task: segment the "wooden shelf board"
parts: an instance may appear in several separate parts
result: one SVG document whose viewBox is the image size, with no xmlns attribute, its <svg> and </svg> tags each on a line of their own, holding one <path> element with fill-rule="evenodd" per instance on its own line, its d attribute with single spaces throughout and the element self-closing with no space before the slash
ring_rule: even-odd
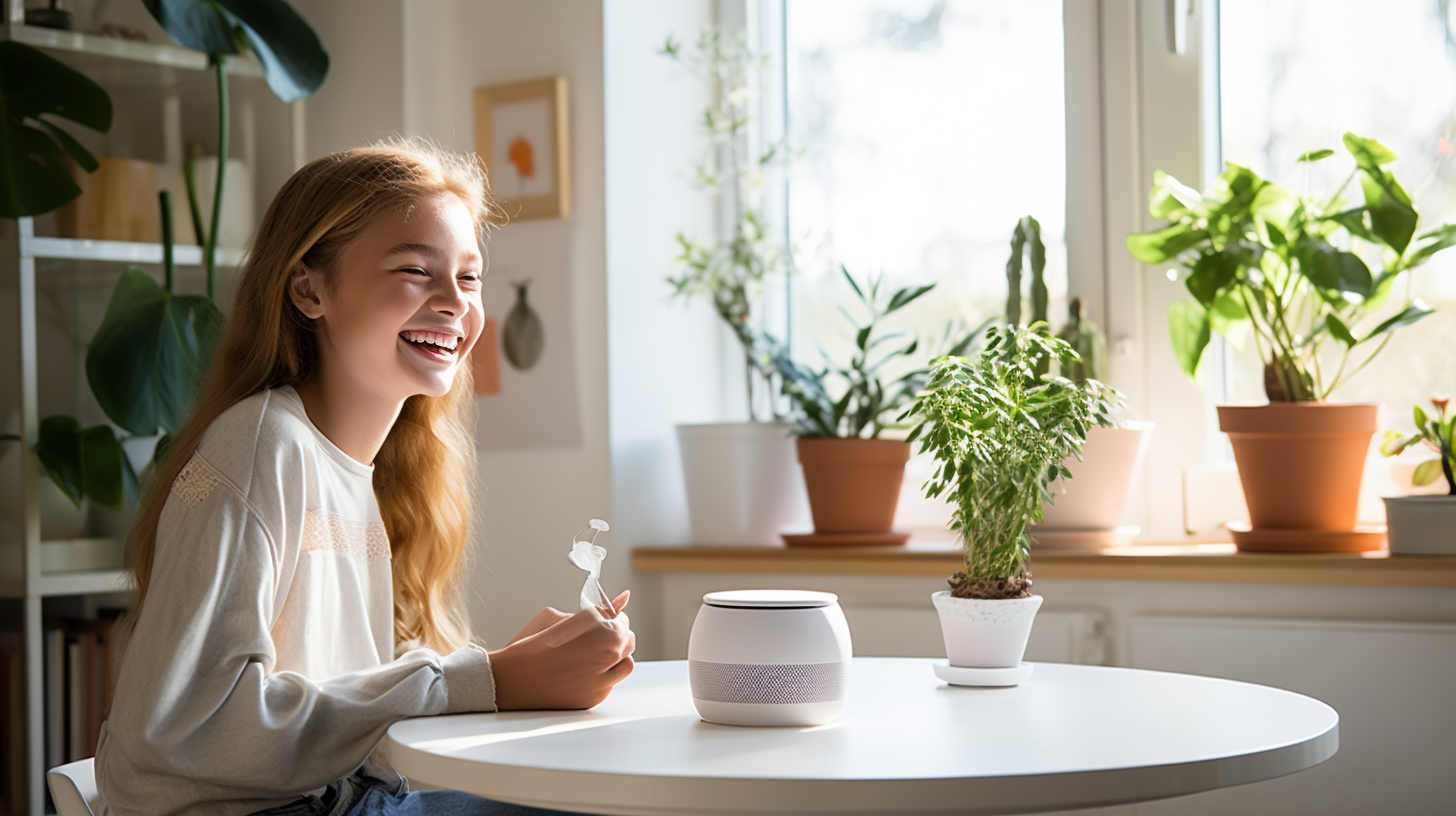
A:
<svg viewBox="0 0 1456 816">
<path fill-rule="evenodd" d="M 211 89 L 213 82 L 206 54 L 169 43 L 135 42 L 79 32 L 60 30 L 14 23 L 0 24 L 0 38 L 21 42 L 44 51 L 103 85 L 154 88 L 195 86 L 199 89 Z M 261 81 L 264 72 L 256 59 L 251 54 L 244 56 L 230 56 L 225 63 L 229 77 Z"/>
<path fill-rule="evenodd" d="M 1031 569 L 1036 578 L 1082 580 L 1433 587 L 1456 587 L 1456 559 L 1393 557 L 1384 551 L 1362 554 L 1261 554 L 1237 552 L 1232 544 L 1171 544 L 1167 545 L 1136 545 L 1098 553 L 1046 552 L 1033 554 Z M 872 575 L 944 577 L 961 569 L 961 553 L 950 545 L 913 545 L 903 548 L 813 548 L 692 546 L 680 547 L 641 547 L 633 551 L 632 565 L 639 572 Z"/>
</svg>

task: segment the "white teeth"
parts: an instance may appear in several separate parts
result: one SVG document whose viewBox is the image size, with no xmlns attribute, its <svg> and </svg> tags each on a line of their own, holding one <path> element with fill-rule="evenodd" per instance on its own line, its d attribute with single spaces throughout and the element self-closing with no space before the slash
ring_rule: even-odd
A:
<svg viewBox="0 0 1456 816">
<path fill-rule="evenodd" d="M 457 347 L 460 338 L 452 334 L 448 334 L 432 332 L 406 331 L 401 334 L 411 342 L 432 344 L 446 349 L 453 350 Z"/>
</svg>

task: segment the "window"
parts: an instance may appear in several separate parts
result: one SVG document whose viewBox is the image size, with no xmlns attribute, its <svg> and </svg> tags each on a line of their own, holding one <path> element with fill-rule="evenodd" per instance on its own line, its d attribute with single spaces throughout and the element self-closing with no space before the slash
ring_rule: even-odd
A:
<svg viewBox="0 0 1456 816">
<path fill-rule="evenodd" d="M 802 151 L 788 177 L 788 229 L 800 255 L 797 304 L 799 356 L 817 365 L 820 347 L 837 360 L 848 359 L 851 339 L 839 307 L 854 298 L 838 269 L 842 263 L 858 278 L 881 274 L 888 288 L 936 281 L 938 288 L 886 327 L 934 337 L 954 320 L 972 326 L 1005 313 L 1005 269 L 1012 230 L 1023 215 L 1037 217 L 1046 247 L 1051 320 L 1059 326 L 1066 315 L 1066 164 L 1061 0 L 990 3 L 888 0 L 787 0 L 783 8 L 787 125 L 791 143 Z"/>
</svg>

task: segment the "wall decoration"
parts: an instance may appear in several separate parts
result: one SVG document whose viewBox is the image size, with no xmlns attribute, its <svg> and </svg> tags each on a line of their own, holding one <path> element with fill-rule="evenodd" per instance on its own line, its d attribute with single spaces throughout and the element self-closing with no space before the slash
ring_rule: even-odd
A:
<svg viewBox="0 0 1456 816">
<path fill-rule="evenodd" d="M 527 292 L 531 281 L 513 281 L 512 285 L 516 291 L 517 299 L 507 318 L 503 333 L 503 345 L 506 358 L 516 369 L 524 371 L 531 369 L 540 358 L 544 344 L 544 328 L 540 318 L 527 302 Z"/>
<path fill-rule="evenodd" d="M 571 210 L 569 160 L 567 82 L 565 76 L 475 88 L 475 151 L 486 163 L 493 192 L 504 200 L 506 211 L 512 219 L 568 218 Z"/>
<path fill-rule="evenodd" d="M 513 224 L 491 236 L 490 268 L 483 280 L 482 293 L 485 312 L 500 328 L 496 356 L 491 357 L 498 380 L 498 393 L 478 396 L 477 445 L 483 450 L 578 447 L 582 440 L 573 302 L 571 223 L 543 220 Z M 471 356 L 481 353 L 485 342 L 484 336 Z M 482 380 L 477 360 L 477 383 Z"/>
<path fill-rule="evenodd" d="M 487 396 L 497 394 L 501 392 L 500 371 L 500 348 L 496 321 L 487 315 L 484 319 L 484 323 L 481 335 L 470 354 L 470 360 L 472 368 L 474 392 L 477 396 Z"/>
</svg>

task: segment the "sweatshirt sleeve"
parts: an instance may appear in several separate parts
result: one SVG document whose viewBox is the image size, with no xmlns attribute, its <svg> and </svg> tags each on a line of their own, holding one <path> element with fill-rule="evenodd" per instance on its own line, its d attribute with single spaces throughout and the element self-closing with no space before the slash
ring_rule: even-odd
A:
<svg viewBox="0 0 1456 816">
<path fill-rule="evenodd" d="M 122 661 L 111 712 L 97 757 L 98 785 L 115 810 L 156 813 L 186 810 L 200 801 L 273 800 L 312 790 L 349 774 L 363 762 L 391 724 L 406 717 L 495 708 L 488 655 L 475 645 L 444 656 L 419 647 L 379 666 L 317 682 L 295 672 L 273 672 L 276 656 L 270 633 L 275 601 L 286 593 L 279 576 L 292 576 L 290 561 L 300 555 L 284 550 L 238 491 L 224 481 L 200 498 L 173 490 L 163 511 L 149 591 Z"/>
</svg>

